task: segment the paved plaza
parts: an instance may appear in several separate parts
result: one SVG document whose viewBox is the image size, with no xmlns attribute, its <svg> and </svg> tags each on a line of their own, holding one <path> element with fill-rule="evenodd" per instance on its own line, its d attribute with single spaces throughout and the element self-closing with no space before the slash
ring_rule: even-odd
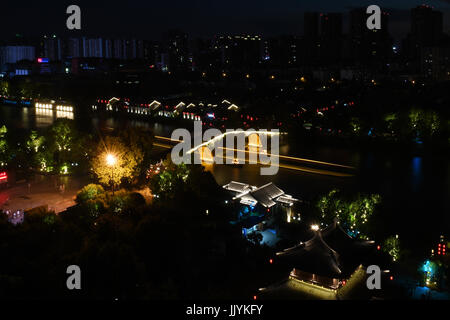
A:
<svg viewBox="0 0 450 320">
<path fill-rule="evenodd" d="M 48 209 L 59 213 L 74 205 L 76 193 L 86 184 L 88 178 L 76 178 L 67 176 L 63 177 L 47 176 L 37 176 L 30 182 L 25 182 L 19 183 L 12 187 L 0 190 L 0 210 L 4 211 L 8 210 L 12 212 L 31 209 L 39 206 L 48 205 Z"/>
</svg>

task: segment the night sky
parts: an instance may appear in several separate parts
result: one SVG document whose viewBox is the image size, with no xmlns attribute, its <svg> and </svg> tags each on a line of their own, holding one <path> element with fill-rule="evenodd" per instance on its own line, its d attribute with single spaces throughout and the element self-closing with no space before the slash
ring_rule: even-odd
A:
<svg viewBox="0 0 450 320">
<path fill-rule="evenodd" d="M 410 8 L 425 3 L 445 12 L 445 30 L 450 32 L 450 0 L 435 0 L 431 1 L 415 0 L 338 0 L 316 0 L 312 1 L 294 0 L 228 0 L 224 1 L 208 0 L 179 0 L 139 1 L 131 0 L 119 1 L 115 0 L 89 1 L 38 1 L 4 0 L 0 13 L 0 35 L 3 39 L 17 33 L 28 35 L 40 35 L 46 33 L 65 34 L 65 23 L 67 16 L 65 12 L 68 5 L 77 4 L 82 8 L 82 35 L 119 36 L 132 36 L 150 39 L 159 39 L 164 31 L 171 28 L 179 28 L 195 36 L 209 36 L 219 33 L 255 33 L 264 35 L 303 34 L 303 11 L 338 12 L 346 13 L 352 8 L 377 4 L 391 13 L 390 32 L 398 39 L 409 31 Z"/>
</svg>

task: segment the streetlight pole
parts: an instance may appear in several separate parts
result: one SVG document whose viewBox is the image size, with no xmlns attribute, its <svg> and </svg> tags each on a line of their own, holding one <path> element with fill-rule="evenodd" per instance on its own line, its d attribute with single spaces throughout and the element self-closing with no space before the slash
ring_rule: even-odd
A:
<svg viewBox="0 0 450 320">
<path fill-rule="evenodd" d="M 117 157 L 114 155 L 110 153 L 106 155 L 106 161 L 107 165 L 111 167 L 111 175 L 112 191 L 114 197 L 114 168 L 117 162 Z"/>
<path fill-rule="evenodd" d="M 112 189 L 112 193 L 114 197 L 114 166 L 111 166 L 111 177 Z"/>
</svg>

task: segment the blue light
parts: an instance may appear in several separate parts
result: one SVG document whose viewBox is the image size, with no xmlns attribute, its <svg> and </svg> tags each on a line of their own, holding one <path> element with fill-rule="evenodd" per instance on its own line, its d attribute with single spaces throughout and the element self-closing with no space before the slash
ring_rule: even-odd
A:
<svg viewBox="0 0 450 320">
<path fill-rule="evenodd" d="M 422 270 L 425 272 L 430 273 L 428 272 L 432 272 L 432 268 L 429 260 L 427 260 L 423 266 Z"/>
<path fill-rule="evenodd" d="M 207 116 L 209 118 L 214 119 L 215 117 L 214 113 L 208 113 Z"/>
</svg>

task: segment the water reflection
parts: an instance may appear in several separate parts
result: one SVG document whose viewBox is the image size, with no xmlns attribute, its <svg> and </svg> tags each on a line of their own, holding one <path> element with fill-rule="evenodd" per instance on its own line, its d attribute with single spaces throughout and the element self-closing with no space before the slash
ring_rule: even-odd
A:
<svg viewBox="0 0 450 320">
<path fill-rule="evenodd" d="M 53 124 L 54 119 L 53 118 L 53 110 L 41 108 L 36 108 L 35 111 L 35 116 L 36 114 L 35 121 L 35 125 L 37 128 L 41 128 L 46 127 L 52 124 Z"/>
<path fill-rule="evenodd" d="M 50 105 L 44 105 L 40 106 L 35 106 L 35 128 L 43 128 L 53 124 L 56 119 L 60 119 L 64 118 L 74 120 L 74 113 L 72 107 L 65 107 L 57 106 L 56 110 Z M 29 111 L 25 108 L 22 112 L 24 114 Z"/>
<path fill-rule="evenodd" d="M 414 157 L 412 161 L 412 166 L 411 183 L 412 189 L 414 192 L 418 192 L 421 186 L 423 178 L 423 161 L 422 157 Z"/>
<path fill-rule="evenodd" d="M 74 113 L 69 111 L 57 111 L 56 116 L 57 119 L 61 118 L 65 118 L 69 119 L 74 120 Z"/>
</svg>

